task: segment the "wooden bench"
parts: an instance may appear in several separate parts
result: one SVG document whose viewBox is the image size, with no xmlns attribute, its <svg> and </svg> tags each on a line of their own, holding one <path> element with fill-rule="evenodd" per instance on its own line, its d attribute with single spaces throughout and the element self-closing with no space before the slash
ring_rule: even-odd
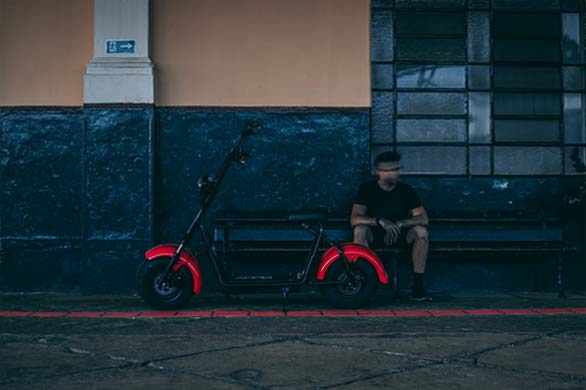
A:
<svg viewBox="0 0 586 390">
<path fill-rule="evenodd" d="M 564 261 L 567 253 L 576 249 L 565 244 L 561 220 L 559 218 L 540 216 L 535 217 L 506 215 L 480 216 L 463 215 L 457 216 L 435 216 L 430 213 L 429 233 L 430 237 L 429 249 L 430 253 L 475 253 L 532 254 L 551 255 L 555 262 L 556 278 L 559 297 L 565 297 L 564 286 Z M 307 252 L 313 236 L 296 222 L 288 221 L 288 212 L 244 211 L 231 209 L 217 211 L 216 222 L 213 233 L 213 245 L 216 250 L 226 252 Z M 329 214 L 327 221 L 323 224 L 325 232 L 333 241 L 352 241 L 352 232 L 349 221 L 349 215 Z M 406 248 L 396 246 L 372 247 L 382 259 L 389 255 L 395 298 L 399 297 L 397 274 L 399 256 L 407 254 Z M 328 248 L 323 242 L 320 251 Z"/>
</svg>

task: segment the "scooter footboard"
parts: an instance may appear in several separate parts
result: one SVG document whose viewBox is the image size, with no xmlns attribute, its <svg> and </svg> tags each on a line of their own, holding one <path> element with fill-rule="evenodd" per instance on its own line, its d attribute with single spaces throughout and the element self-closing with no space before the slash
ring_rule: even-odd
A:
<svg viewBox="0 0 586 390">
<path fill-rule="evenodd" d="M 202 274 L 200 266 L 194 255 L 189 252 L 185 247 L 181 252 L 179 260 L 172 266 L 173 271 L 177 271 L 181 267 L 185 265 L 191 274 L 193 279 L 193 291 L 197 294 L 201 293 L 202 283 Z M 153 260 L 162 257 L 172 257 L 177 249 L 178 245 L 174 244 L 162 244 L 149 249 L 145 254 L 146 260 Z"/>
<path fill-rule="evenodd" d="M 384 284 L 389 284 L 389 279 L 383 264 L 377 254 L 369 248 L 363 245 L 354 243 L 342 243 L 341 246 L 345 255 L 349 262 L 356 262 L 359 258 L 363 258 L 373 266 L 377 273 L 379 281 Z M 324 280 L 326 274 L 329 268 L 334 262 L 339 260 L 341 256 L 338 252 L 336 247 L 331 247 L 322 255 L 321 262 L 318 268 L 316 277 L 318 281 Z"/>
</svg>

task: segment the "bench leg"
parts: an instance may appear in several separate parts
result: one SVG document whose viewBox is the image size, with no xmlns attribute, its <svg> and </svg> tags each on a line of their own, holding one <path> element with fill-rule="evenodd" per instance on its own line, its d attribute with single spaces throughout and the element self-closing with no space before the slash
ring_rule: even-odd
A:
<svg viewBox="0 0 586 390">
<path fill-rule="evenodd" d="M 397 253 L 393 253 L 391 257 L 391 264 L 393 276 L 392 279 L 393 287 L 393 300 L 396 301 L 400 301 L 400 293 L 398 283 L 398 259 L 399 255 Z"/>
<path fill-rule="evenodd" d="M 564 284 L 564 268 L 565 252 L 563 249 L 558 252 L 556 259 L 557 277 L 558 294 L 558 298 L 565 298 L 567 297 L 565 293 Z"/>
<path fill-rule="evenodd" d="M 282 289 L 282 296 L 283 300 L 282 307 L 283 312 L 286 313 L 288 312 L 288 304 L 287 300 L 288 294 L 290 290 L 289 287 L 285 287 L 283 288 Z"/>
</svg>

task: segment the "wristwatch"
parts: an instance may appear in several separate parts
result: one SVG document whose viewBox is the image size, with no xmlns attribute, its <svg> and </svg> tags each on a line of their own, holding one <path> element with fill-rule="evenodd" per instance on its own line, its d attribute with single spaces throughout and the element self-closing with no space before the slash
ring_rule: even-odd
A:
<svg viewBox="0 0 586 390">
<path fill-rule="evenodd" d="M 376 225 L 380 226 L 380 219 L 379 217 L 375 217 L 375 220 L 374 218 Z"/>
</svg>

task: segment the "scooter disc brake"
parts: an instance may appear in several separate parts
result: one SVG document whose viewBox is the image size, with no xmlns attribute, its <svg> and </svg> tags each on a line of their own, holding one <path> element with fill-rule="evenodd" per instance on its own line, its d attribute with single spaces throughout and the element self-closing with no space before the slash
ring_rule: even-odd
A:
<svg viewBox="0 0 586 390">
<path fill-rule="evenodd" d="M 159 283 L 163 274 L 163 272 L 161 272 L 154 277 L 153 282 L 153 286 L 156 293 L 162 296 L 166 296 L 171 295 L 177 292 L 178 288 L 176 285 L 172 285 L 169 281 L 163 282 L 159 287 Z"/>
<path fill-rule="evenodd" d="M 338 285 L 338 289 L 345 295 L 353 295 L 360 291 L 362 287 L 362 280 L 365 278 L 359 273 L 354 272 L 350 275 L 346 272 L 343 273 L 338 276 L 338 281 L 344 281 Z"/>
</svg>

